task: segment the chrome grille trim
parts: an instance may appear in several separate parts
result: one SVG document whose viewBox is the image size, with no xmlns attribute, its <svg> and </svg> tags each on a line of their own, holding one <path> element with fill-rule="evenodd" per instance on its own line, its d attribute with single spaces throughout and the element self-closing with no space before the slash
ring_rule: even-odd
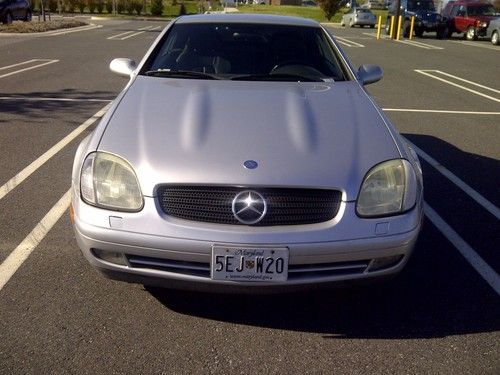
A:
<svg viewBox="0 0 500 375">
<path fill-rule="evenodd" d="M 240 193 L 246 190 L 256 191 L 266 200 L 267 212 L 260 222 L 250 225 L 265 226 L 313 224 L 332 220 L 338 213 L 341 203 L 342 194 L 339 190 L 317 189 L 244 187 L 220 186 L 177 185 L 161 185 L 157 190 L 158 201 L 162 211 L 169 216 L 192 221 L 213 223 L 217 224 L 246 225 L 237 220 L 232 211 L 232 201 Z"/>
</svg>

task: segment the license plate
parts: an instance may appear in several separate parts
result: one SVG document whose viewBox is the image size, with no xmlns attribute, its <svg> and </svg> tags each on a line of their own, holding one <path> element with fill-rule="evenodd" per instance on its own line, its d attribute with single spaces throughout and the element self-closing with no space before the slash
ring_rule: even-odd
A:
<svg viewBox="0 0 500 375">
<path fill-rule="evenodd" d="M 216 280 L 239 281 L 258 282 L 279 282 L 287 280 L 288 268 L 289 252 L 288 248 L 249 248 L 212 246 L 211 273 L 211 279 Z"/>
</svg>

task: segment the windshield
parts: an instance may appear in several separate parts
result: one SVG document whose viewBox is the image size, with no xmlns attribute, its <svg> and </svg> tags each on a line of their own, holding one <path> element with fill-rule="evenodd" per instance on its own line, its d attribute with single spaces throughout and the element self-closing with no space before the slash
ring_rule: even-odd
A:
<svg viewBox="0 0 500 375">
<path fill-rule="evenodd" d="M 475 6 L 470 6 L 467 11 L 469 16 L 474 16 L 481 15 L 492 16 L 496 15 L 496 11 L 495 10 L 492 6 L 488 5 L 479 5 Z"/>
<path fill-rule="evenodd" d="M 205 78 L 226 79 L 275 80 L 301 81 L 344 80 L 345 78 L 336 54 L 321 28 L 283 25 L 228 23 L 195 23 L 191 24 L 174 24 L 147 61 L 141 73 L 165 77 L 186 78 L 202 78 L 201 75 L 183 74 L 187 72 L 202 72 Z"/>
<path fill-rule="evenodd" d="M 431 11 L 435 11 L 435 9 L 433 1 L 409 0 L 411 1 L 408 1 L 408 5 L 407 9 L 412 11 L 421 10 Z"/>
</svg>

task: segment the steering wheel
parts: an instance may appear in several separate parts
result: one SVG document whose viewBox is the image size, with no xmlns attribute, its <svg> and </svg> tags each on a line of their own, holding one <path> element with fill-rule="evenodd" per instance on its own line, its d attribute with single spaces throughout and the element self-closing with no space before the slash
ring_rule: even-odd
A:
<svg viewBox="0 0 500 375">
<path fill-rule="evenodd" d="M 289 60 L 280 63 L 274 66 L 271 70 L 269 74 L 292 74 L 306 76 L 313 78 L 316 78 L 324 76 L 324 74 L 312 66 L 304 64 L 303 62 L 296 60 Z"/>
<path fill-rule="evenodd" d="M 277 64 L 271 69 L 270 74 L 271 74 L 276 70 L 280 69 L 284 67 L 294 65 L 307 66 L 302 62 L 298 60 L 288 60 L 281 62 L 278 64 Z"/>
</svg>

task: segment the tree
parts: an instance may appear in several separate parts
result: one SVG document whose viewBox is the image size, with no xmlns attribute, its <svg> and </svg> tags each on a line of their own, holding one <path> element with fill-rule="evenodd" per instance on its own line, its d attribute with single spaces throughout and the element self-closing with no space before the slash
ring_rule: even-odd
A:
<svg viewBox="0 0 500 375">
<path fill-rule="evenodd" d="M 151 5 L 151 14 L 155 16 L 161 16 L 163 12 L 163 0 L 152 0 Z"/>
<path fill-rule="evenodd" d="M 340 10 L 342 2 L 342 0 L 318 0 L 319 5 L 321 9 L 322 9 L 324 13 L 326 18 L 330 21 L 333 16 L 334 16 L 336 12 Z"/>
</svg>

